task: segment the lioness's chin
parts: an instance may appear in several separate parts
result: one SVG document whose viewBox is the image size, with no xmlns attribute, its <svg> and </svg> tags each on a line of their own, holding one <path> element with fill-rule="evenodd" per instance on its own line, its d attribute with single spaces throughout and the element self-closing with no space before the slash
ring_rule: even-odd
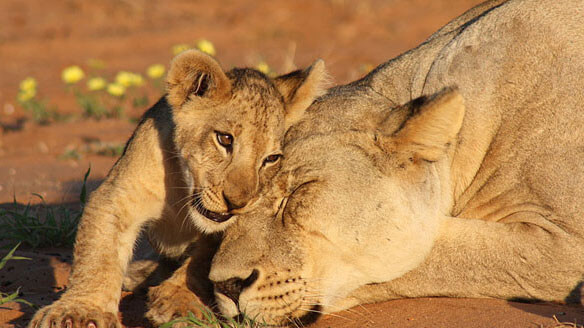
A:
<svg viewBox="0 0 584 328">
<path fill-rule="evenodd" d="M 217 306 L 221 314 L 227 318 L 232 318 L 238 316 L 240 313 L 235 302 L 225 295 L 220 293 L 215 293 L 215 297 Z"/>
<path fill-rule="evenodd" d="M 246 318 L 263 326 L 270 327 L 301 327 L 315 322 L 319 318 L 321 311 L 321 307 L 318 305 L 314 305 L 307 310 L 299 310 L 292 314 L 271 313 L 269 310 L 261 313 L 249 312 L 245 312 L 241 313 L 232 311 L 224 307 L 232 307 L 236 310 L 234 303 L 229 304 L 219 305 L 220 310 L 223 316 L 227 318 Z M 230 315 L 233 313 L 237 313 L 234 315 Z"/>
<path fill-rule="evenodd" d="M 287 327 L 289 326 L 300 327 L 315 321 L 323 311 L 317 296 L 310 296 L 304 291 L 302 287 L 297 286 L 288 290 L 279 288 L 277 283 L 272 281 L 250 289 L 241 293 L 237 304 L 230 298 L 224 294 L 217 292 L 215 294 L 216 303 L 221 314 L 227 318 L 240 318 L 245 317 L 263 325 L 271 327 Z"/>
<path fill-rule="evenodd" d="M 291 312 L 282 312 L 281 308 L 286 306 L 264 307 L 258 304 L 248 304 L 243 306 L 249 311 L 240 311 L 234 302 L 226 296 L 216 292 L 216 300 L 218 308 L 222 315 L 227 318 L 240 318 L 245 317 L 268 327 L 289 327 L 287 326 L 301 327 L 307 324 L 315 322 L 321 312 L 321 305 L 308 306 L 307 310 L 296 309 Z"/>
<path fill-rule="evenodd" d="M 204 233 L 210 234 L 223 231 L 229 227 L 232 223 L 236 221 L 236 217 L 232 217 L 227 220 L 220 222 L 214 221 L 209 219 L 203 215 L 195 208 L 191 207 L 189 210 L 189 215 L 191 219 L 197 228 Z"/>
</svg>

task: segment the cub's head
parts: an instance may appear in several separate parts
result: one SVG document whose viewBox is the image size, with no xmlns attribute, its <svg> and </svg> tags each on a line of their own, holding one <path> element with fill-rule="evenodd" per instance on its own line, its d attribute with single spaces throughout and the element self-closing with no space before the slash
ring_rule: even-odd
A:
<svg viewBox="0 0 584 328">
<path fill-rule="evenodd" d="M 286 128 L 298 119 L 315 98 L 323 94 L 326 74 L 323 61 L 316 61 L 311 67 L 271 79 L 257 70 L 235 68 L 225 73 L 213 58 L 195 49 L 181 53 L 173 60 L 167 78 L 167 100 L 172 109 L 175 126 L 175 141 L 177 152 L 183 163 L 184 178 L 192 191 L 189 211 L 196 224 L 204 231 L 211 232 L 224 229 L 232 215 L 245 212 L 246 206 L 255 201 L 260 186 L 268 182 L 277 170 L 282 155 L 281 144 Z"/>
</svg>

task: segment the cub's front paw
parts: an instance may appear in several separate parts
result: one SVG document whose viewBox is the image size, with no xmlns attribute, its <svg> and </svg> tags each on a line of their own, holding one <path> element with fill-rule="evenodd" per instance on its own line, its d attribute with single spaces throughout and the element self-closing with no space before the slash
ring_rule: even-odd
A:
<svg viewBox="0 0 584 328">
<path fill-rule="evenodd" d="M 116 314 L 104 311 L 98 307 L 71 300 L 59 300 L 53 304 L 40 309 L 34 316 L 29 324 L 28 328 L 121 328 L 121 325 Z"/>
<path fill-rule="evenodd" d="M 190 311 L 198 318 L 203 318 L 202 312 L 207 308 L 196 295 L 190 290 L 186 286 L 182 286 L 167 282 L 155 287 L 151 287 L 148 294 L 149 298 L 148 311 L 145 316 L 157 327 L 172 320 L 177 318 L 186 316 Z M 184 323 L 174 323 L 173 328 L 185 327 L 188 326 Z"/>
</svg>

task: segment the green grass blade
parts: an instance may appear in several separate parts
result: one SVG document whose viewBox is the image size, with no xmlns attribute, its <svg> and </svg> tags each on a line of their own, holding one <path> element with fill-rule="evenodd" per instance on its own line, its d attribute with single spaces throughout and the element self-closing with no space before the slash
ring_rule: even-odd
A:
<svg viewBox="0 0 584 328">
<path fill-rule="evenodd" d="M 88 178 L 91 171 L 91 166 L 89 166 L 84 176 L 82 187 L 80 195 L 80 200 L 83 205 L 87 204 L 86 203 L 87 198 L 87 194 L 86 183 Z"/>
<path fill-rule="evenodd" d="M 18 290 L 13 293 L 8 295 L 9 294 L 0 293 L 0 305 L 6 304 L 11 302 L 22 303 L 32 307 L 36 307 L 34 304 L 26 300 L 19 298 L 18 297 L 20 293 L 20 287 Z"/>
<path fill-rule="evenodd" d="M 20 243 L 18 243 L 15 247 L 10 250 L 0 261 L 0 270 L 2 269 L 9 260 L 30 260 L 30 258 L 15 256 L 13 256 L 13 255 L 16 250 L 20 245 Z"/>
<path fill-rule="evenodd" d="M 4 293 L 0 299 L 0 305 L 3 304 L 5 304 L 14 301 L 19 295 L 19 290 L 18 290 L 13 293 L 8 295 Z M 6 295 L 8 296 L 3 296 Z"/>
</svg>

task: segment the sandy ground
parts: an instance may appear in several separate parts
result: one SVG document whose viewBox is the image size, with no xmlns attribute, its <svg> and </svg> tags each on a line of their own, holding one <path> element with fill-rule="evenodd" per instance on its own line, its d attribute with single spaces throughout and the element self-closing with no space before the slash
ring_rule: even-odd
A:
<svg viewBox="0 0 584 328">
<path fill-rule="evenodd" d="M 253 66 L 263 60 L 280 73 L 308 65 L 316 58 L 323 58 L 335 83 L 344 83 L 362 76 L 367 70 L 417 45 L 439 27 L 471 7 L 481 0 L 373 0 L 355 1 L 343 0 L 251 1 L 239 0 L 211 1 L 97 0 L 93 1 L 71 0 L 54 1 L 32 0 L 1 0 L 0 5 L 0 181 L 0 206 L 7 207 L 15 199 L 20 203 L 40 203 L 39 193 L 49 206 L 77 205 L 83 174 L 91 166 L 89 188 L 95 190 L 117 158 L 99 155 L 91 150 L 104 144 L 124 144 L 136 124 L 131 119 L 102 120 L 78 119 L 41 126 L 27 120 L 28 115 L 15 102 L 19 82 L 27 76 L 34 76 L 39 82 L 39 96 L 60 112 L 79 115 L 80 111 L 73 97 L 60 80 L 61 69 L 76 64 L 86 68 L 89 59 L 99 59 L 106 64 L 103 74 L 113 76 L 119 69 L 143 72 L 148 65 L 156 63 L 167 64 L 172 56 L 171 46 L 181 43 L 193 43 L 201 37 L 212 41 L 217 49 L 217 57 L 225 68 L 236 66 Z M 443 299 L 436 298 L 401 300 L 364 306 L 321 319 L 314 327 L 553 327 L 560 321 L 584 323 L 584 308 L 572 305 L 515 303 L 499 300 Z M 20 253 L 32 257 L 33 261 L 10 262 L 0 273 L 0 291 L 11 291 L 20 286 L 24 298 L 38 305 L 49 304 L 65 288 L 70 266 L 70 250 L 24 249 Z M 144 328 L 144 296 L 127 294 L 121 305 L 124 326 Z M 24 326 L 34 310 L 29 307 L 11 303 L 0 307 L 0 327 Z M 128 118 L 139 117 L 143 107 L 127 111 Z M 81 156 L 76 159 L 62 155 L 72 150 Z M 153 103 L 159 93 L 149 90 L 149 102 Z"/>
</svg>

